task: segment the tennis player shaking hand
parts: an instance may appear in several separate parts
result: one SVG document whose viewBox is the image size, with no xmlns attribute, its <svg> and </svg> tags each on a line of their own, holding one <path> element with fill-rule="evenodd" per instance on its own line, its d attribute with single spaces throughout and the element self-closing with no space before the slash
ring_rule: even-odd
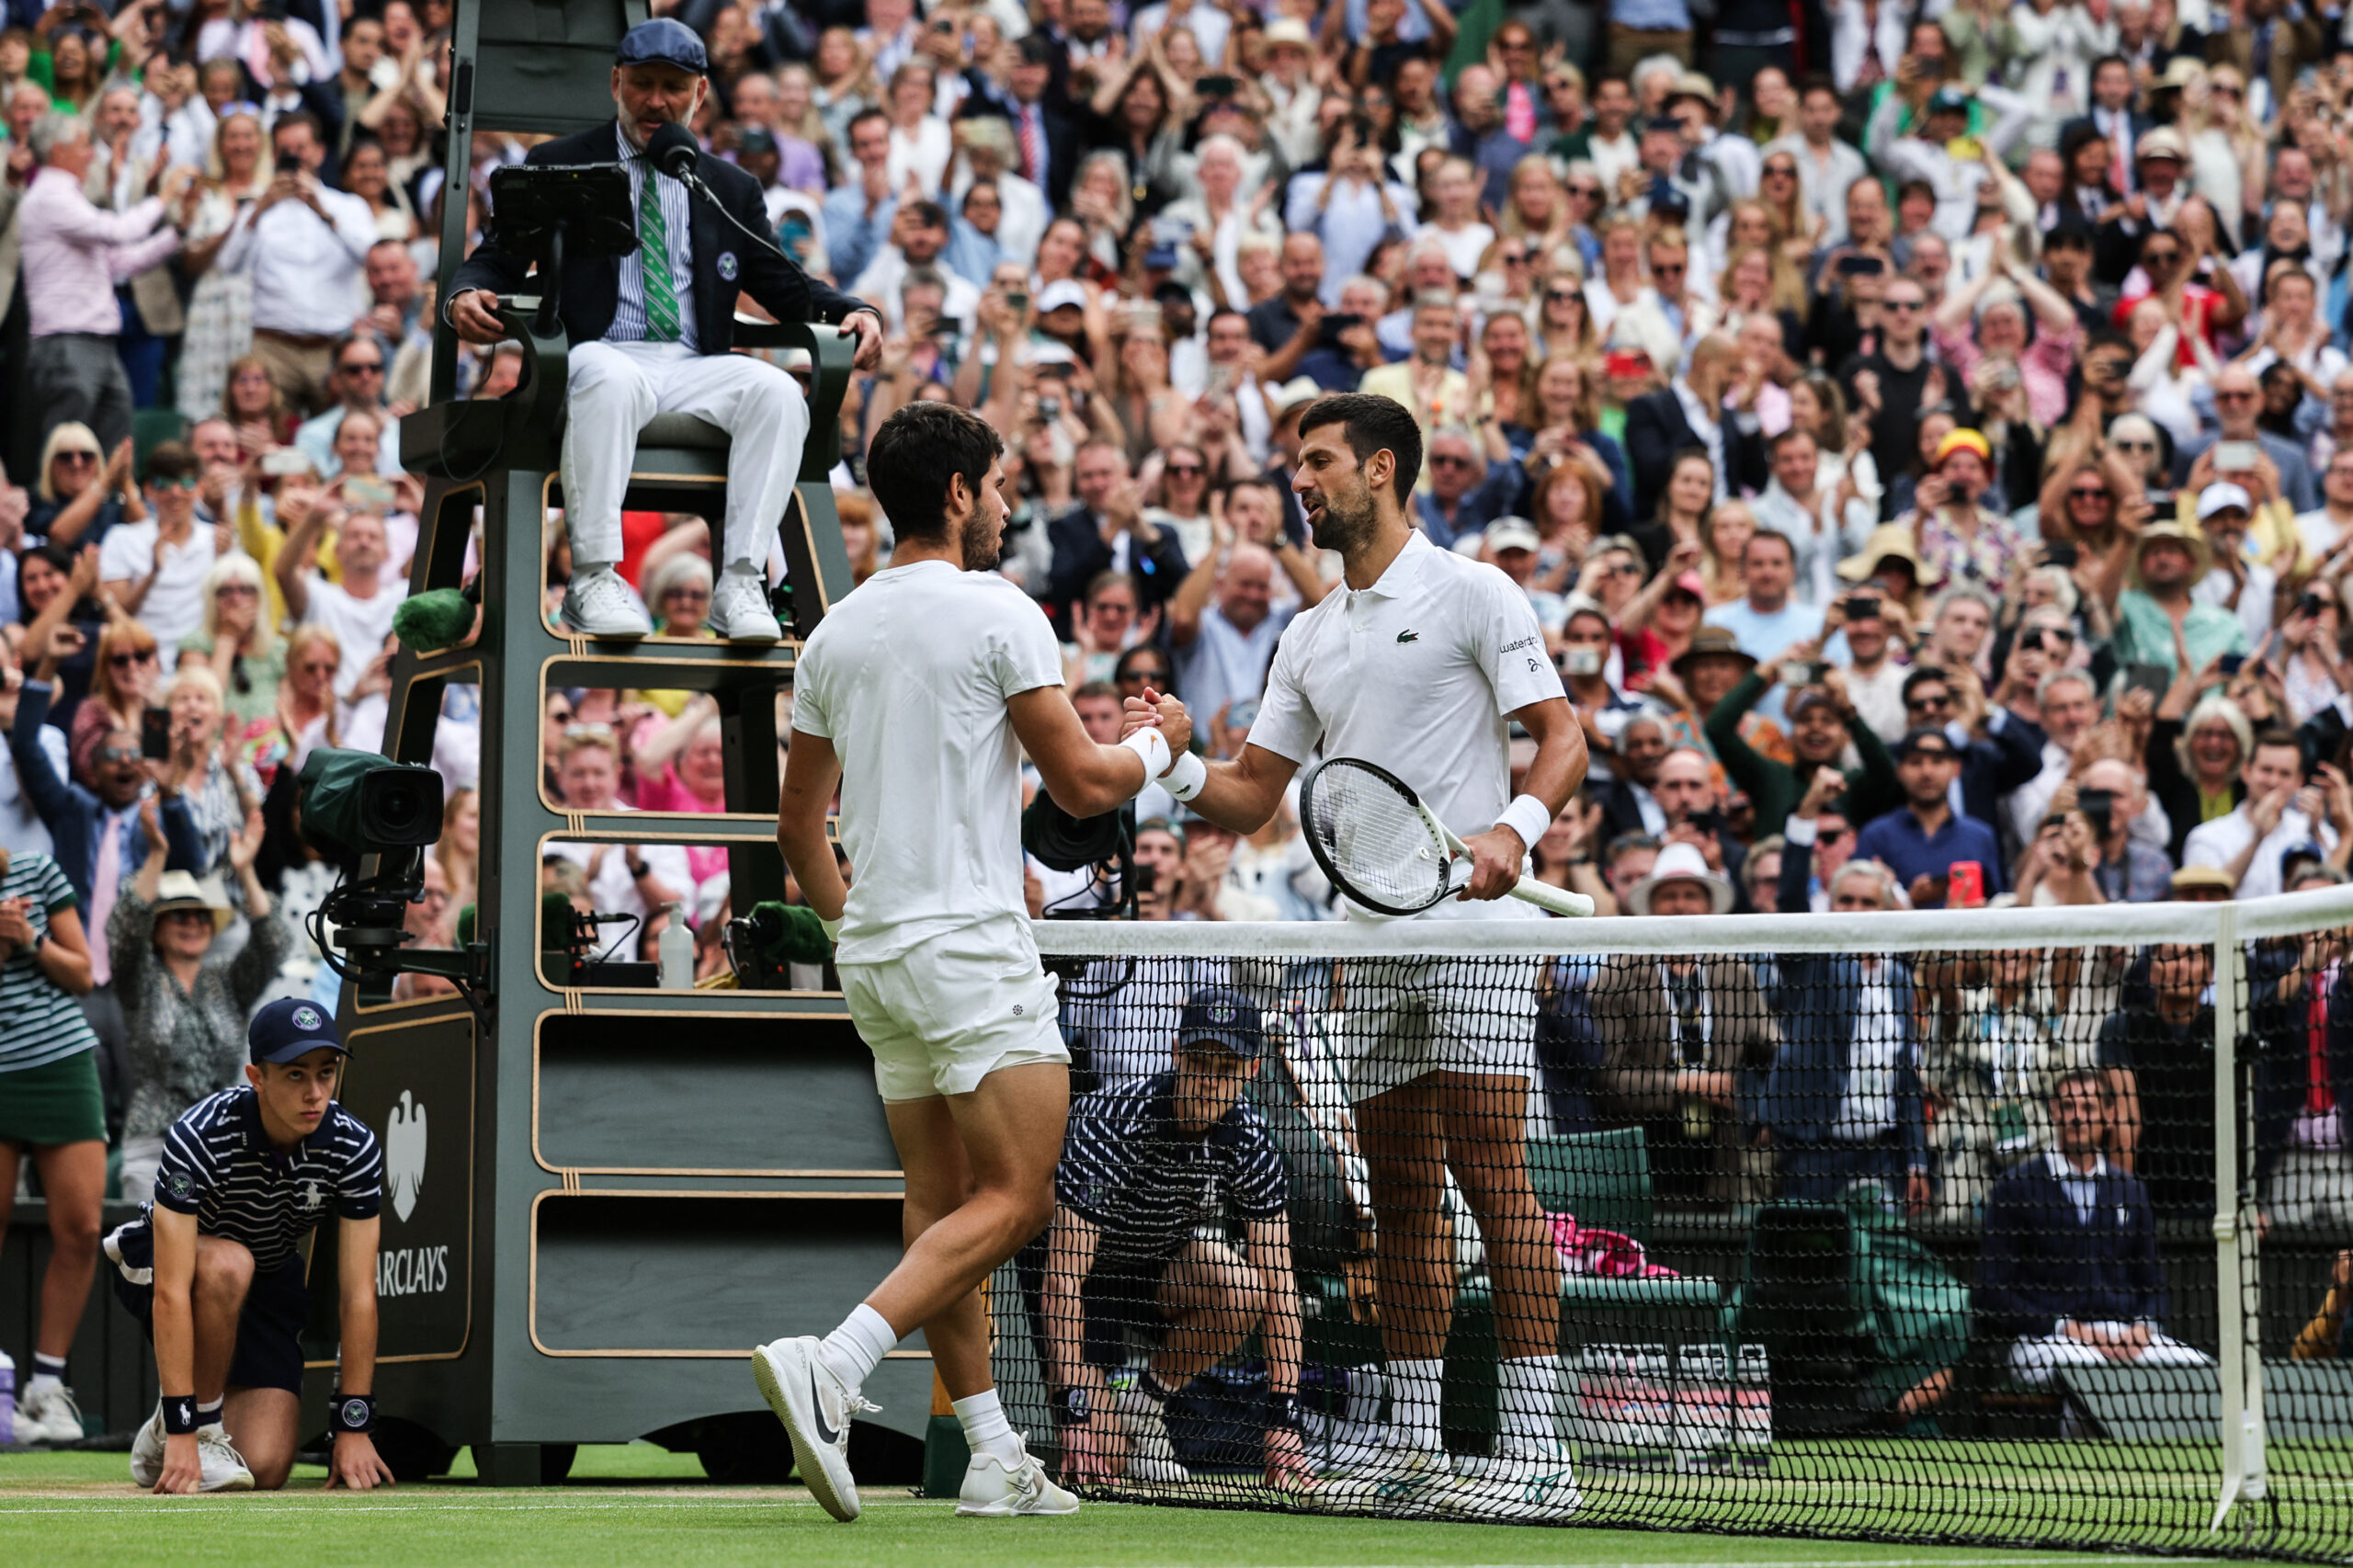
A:
<svg viewBox="0 0 2353 1568">
<path fill-rule="evenodd" d="M 1559 1268 L 1524 1167 L 1525 1111 L 1535 1074 L 1535 962 L 1413 958 L 1351 962 L 1347 974 L 1348 1084 L 1370 1178 L 1377 1225 L 1376 1285 L 1392 1414 L 1384 1446 L 1340 1491 L 1353 1484 L 1365 1506 L 1501 1518 L 1558 1517 L 1578 1501 L 1557 1427 Z M 1256 721 L 1237 760 L 1207 764 L 1187 753 L 1192 721 L 1176 699 L 1153 691 L 1126 704 L 1132 733 L 1160 730 L 1176 758 L 1165 784 L 1199 814 L 1247 834 L 1271 818 L 1295 774 L 1316 754 L 1363 760 L 1395 777 L 1463 844 L 1472 865 L 1463 896 L 1432 904 L 1421 919 L 1543 919 L 1529 903 L 1504 898 L 1520 881 L 1527 854 L 1584 779 L 1586 746 L 1531 605 L 1502 571 L 1435 548 L 1409 523 L 1406 502 L 1423 465 L 1423 439 L 1413 413 L 1392 398 L 1347 393 L 1320 399 L 1301 418 L 1302 452 L 1292 482 L 1315 546 L 1341 554 L 1345 586 L 1296 618 L 1279 640 Z M 1442 1233 L 1412 1219 L 1437 1211 L 1448 1171 L 1474 1211 L 1489 1253 L 1502 1357 L 1497 1455 L 1456 1471 L 1442 1441 L 1438 1412 L 1450 1295 Z M 1537 754 L 1517 797 L 1510 789 L 1509 725 L 1516 720 L 1536 742 Z"/>
<path fill-rule="evenodd" d="M 1068 1055 L 1059 1029 L 1055 983 L 1043 972 L 1027 917 L 1018 830 L 1024 751 L 1059 806 L 1080 817 L 1108 812 L 1168 769 L 1171 754 L 1156 727 L 1106 745 L 1090 739 L 1063 687 L 1061 652 L 1046 619 L 1020 588 L 995 574 L 1006 514 L 1000 437 L 982 419 L 942 402 L 902 407 L 879 428 L 869 449 L 870 483 L 897 538 L 892 563 L 835 606 L 807 642 L 796 670 L 792 738 L 779 804 L 779 845 L 808 903 L 827 925 L 851 1017 L 874 1056 L 877 1084 L 905 1178 L 903 1262 L 827 1336 L 782 1337 L 754 1351 L 755 1381 L 790 1434 L 802 1481 L 835 1518 L 854 1519 L 860 1508 L 847 1454 L 863 1382 L 900 1338 L 921 1330 L 972 1449 L 958 1513 L 993 1517 L 1074 1513 L 1078 1500 L 1049 1480 L 1009 1425 L 993 1385 L 982 1281 L 1049 1222 L 1069 1105 Z M 839 837 L 857 882 L 848 889 L 827 835 L 827 812 L 839 789 Z"/>
</svg>

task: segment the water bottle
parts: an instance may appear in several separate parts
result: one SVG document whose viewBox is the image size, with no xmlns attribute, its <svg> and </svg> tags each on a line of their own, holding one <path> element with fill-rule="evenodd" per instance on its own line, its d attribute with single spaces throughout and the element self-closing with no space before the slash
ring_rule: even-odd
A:
<svg viewBox="0 0 2353 1568">
<path fill-rule="evenodd" d="M 15 1364 L 5 1351 L 0 1351 L 0 1448 L 4 1448 L 15 1441 L 13 1433 L 16 1396 L 16 1380 Z"/>
<path fill-rule="evenodd" d="M 674 900 L 663 905 L 670 917 L 657 938 L 657 983 L 661 990 L 690 990 L 694 987 L 695 947 L 694 938 L 685 921 L 682 903 Z"/>
</svg>

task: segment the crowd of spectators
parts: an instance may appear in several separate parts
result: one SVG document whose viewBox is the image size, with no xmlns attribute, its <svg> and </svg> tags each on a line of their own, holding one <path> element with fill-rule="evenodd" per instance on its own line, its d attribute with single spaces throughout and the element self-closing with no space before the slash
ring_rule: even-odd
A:
<svg viewBox="0 0 2353 1568">
<path fill-rule="evenodd" d="M 1124 697 L 1174 690 L 1220 756 L 1243 744 L 1282 629 L 1338 585 L 1288 485 L 1301 412 L 1328 392 L 1385 392 L 1415 410 L 1427 440 L 1413 516 L 1434 543 L 1497 565 L 1535 606 L 1594 757 L 1587 784 L 1533 850 L 1536 874 L 1628 914 L 2080 904 L 2252 896 L 2345 881 L 2353 841 L 2346 575 L 2353 567 L 2353 26 L 2341 12 L 2262 0 L 1805 1 L 1550 0 L 1495 8 L 1436 0 L 656 0 L 705 38 L 713 71 L 692 129 L 762 182 L 779 245 L 886 318 L 881 365 L 849 388 L 835 490 L 854 576 L 889 564 L 890 527 L 863 490 L 863 436 L 906 400 L 952 398 L 1005 432 L 1012 511 L 1003 567 L 1054 621 L 1081 714 L 1108 740 Z M 492 172 L 533 139 L 478 132 L 474 166 L 444 177 L 449 0 L 12 5 L 0 35 L 0 604 L 9 730 L 0 846 L 54 858 L 73 892 L 110 1062 L 118 1140 L 149 1139 L 211 1026 L 267 995 L 333 988 L 301 926 L 333 879 L 292 827 L 292 773 L 318 744 L 378 746 L 424 486 L 400 467 L 397 419 L 426 399 L 445 212 L 478 240 Z M 2111 1155 L 2164 1209 L 2190 1198 L 2202 979 L 2165 952 L 1717 966 L 1753 1015 L 1714 1006 L 1720 978 L 1566 968 L 1546 977 L 1550 1123 L 1649 1127 L 1667 1186 L 1714 1201 L 1883 1176 L 1918 1207 L 1976 1212 L 2016 1154 L 2046 1144 L 2053 1074 L 2105 1073 Z M 716 708 L 682 691 L 551 690 L 542 710 L 547 799 L 571 810 L 721 811 L 725 770 Z M 1290 812 L 1242 838 L 1147 790 L 1137 844 L 1146 919 L 1337 919 Z M 2292 950 L 2255 976 L 2282 1026 L 2265 1165 L 2291 1212 L 2324 1219 L 2353 1210 L 2336 1119 L 2337 954 Z M 704 972 L 722 969 L 723 851 L 603 843 L 556 846 L 547 881 L 582 907 L 694 924 Z M 479 697 L 452 685 L 435 751 L 453 803 L 417 934 L 446 942 L 477 881 Z M 703 635 L 712 570 L 700 518 L 631 513 L 621 569 L 668 635 Z M 461 394 L 500 396 L 522 370 L 514 347 L 458 350 Z M 1033 910 L 1093 901 L 1086 880 L 1030 867 Z"/>
</svg>

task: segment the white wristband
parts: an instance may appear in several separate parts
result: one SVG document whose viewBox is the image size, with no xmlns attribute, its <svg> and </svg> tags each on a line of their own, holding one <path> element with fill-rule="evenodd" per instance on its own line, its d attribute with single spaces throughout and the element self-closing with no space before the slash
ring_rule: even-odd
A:
<svg viewBox="0 0 2353 1568">
<path fill-rule="evenodd" d="M 1143 761 L 1147 784 L 1167 772 L 1171 763 L 1171 752 L 1165 736 L 1157 727 L 1145 726 L 1126 736 L 1118 744 L 1133 752 Z"/>
<path fill-rule="evenodd" d="M 1206 765 L 1200 757 L 1188 751 L 1178 756 L 1162 782 L 1173 798 L 1181 802 L 1190 802 L 1205 786 L 1207 779 Z"/>
<path fill-rule="evenodd" d="M 1532 852 L 1538 841 L 1553 822 L 1553 814 L 1541 801 L 1531 795 L 1524 793 L 1515 797 L 1496 820 L 1496 825 L 1508 827 L 1519 835 L 1526 848 Z"/>
<path fill-rule="evenodd" d="M 844 923 L 842 919 L 827 919 L 820 917 L 821 929 L 828 941 L 837 945 Z"/>
</svg>

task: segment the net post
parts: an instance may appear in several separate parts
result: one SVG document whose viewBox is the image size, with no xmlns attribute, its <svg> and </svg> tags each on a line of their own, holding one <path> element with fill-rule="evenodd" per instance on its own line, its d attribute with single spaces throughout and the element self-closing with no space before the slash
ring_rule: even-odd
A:
<svg viewBox="0 0 2353 1568">
<path fill-rule="evenodd" d="M 2217 908 L 2212 971 L 2215 977 L 2215 1219 L 2217 1312 L 2222 1465 L 2221 1490 L 2210 1533 L 2219 1531 L 2235 1502 L 2260 1500 L 2266 1490 L 2259 1345 L 2250 1346 L 2245 1333 L 2249 1306 L 2244 1296 L 2256 1227 L 2243 1223 L 2238 1162 L 2242 1118 L 2236 1085 L 2235 1046 L 2244 1009 L 2245 956 L 2236 935 L 2236 908 L 2225 903 Z"/>
</svg>

